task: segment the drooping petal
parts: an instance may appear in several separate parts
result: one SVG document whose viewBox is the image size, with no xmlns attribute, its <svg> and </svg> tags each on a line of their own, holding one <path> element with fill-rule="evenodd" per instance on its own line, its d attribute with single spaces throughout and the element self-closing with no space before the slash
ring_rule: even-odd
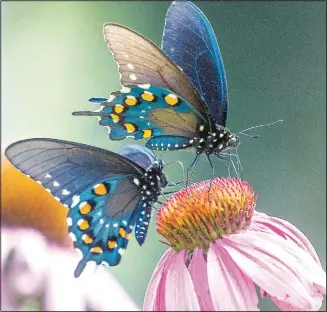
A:
<svg viewBox="0 0 327 312">
<path fill-rule="evenodd" d="M 197 296 L 201 310 L 202 311 L 213 311 L 214 307 L 212 301 L 209 287 L 208 283 L 207 268 L 207 264 L 204 258 L 202 249 L 198 248 L 194 250 L 192 259 L 188 268 L 190 275 L 192 279 Z"/>
<path fill-rule="evenodd" d="M 295 242 L 298 246 L 310 253 L 313 258 L 320 264 L 319 258 L 315 250 L 310 242 L 306 236 L 302 232 L 289 222 L 282 219 L 276 217 L 272 217 L 260 212 L 255 212 L 250 227 L 250 229 L 255 227 L 258 223 L 262 225 L 269 228 L 277 234 L 284 238 L 288 238 Z"/>
<path fill-rule="evenodd" d="M 186 258 L 188 252 L 184 250 L 177 253 L 172 257 L 169 260 L 166 267 L 167 272 L 165 292 L 166 302 L 166 311 L 201 311 L 192 280 L 188 270 L 185 264 Z"/>
<path fill-rule="evenodd" d="M 295 307 L 290 304 L 283 302 L 285 301 L 280 300 L 275 297 L 271 297 L 271 299 L 276 305 L 280 310 L 285 311 L 309 311 L 308 309 L 304 309 L 297 307 Z M 322 301 L 323 299 L 321 295 L 317 295 L 319 296 L 313 301 L 317 304 L 312 306 L 310 311 L 318 311 L 320 308 L 322 304 Z"/>
<path fill-rule="evenodd" d="M 216 311 L 258 311 L 258 300 L 254 284 L 238 267 L 226 251 L 222 248 L 222 244 L 221 240 L 219 240 L 210 246 L 207 257 L 208 266 L 207 268 L 209 287 L 214 307 Z"/>
<path fill-rule="evenodd" d="M 228 236 L 223 239 L 223 245 L 235 262 L 255 283 L 266 291 L 269 295 L 298 309 L 310 310 L 317 306 L 318 293 L 326 293 L 325 273 L 318 263 L 305 251 L 294 244 L 274 234 L 257 231 L 244 231 L 239 234 Z"/>
<path fill-rule="evenodd" d="M 161 258 L 158 263 L 151 278 L 147 288 L 144 301 L 143 308 L 144 311 L 166 311 L 165 300 L 165 288 L 167 271 L 166 268 L 167 262 L 177 253 L 173 250 L 169 248 Z"/>
</svg>

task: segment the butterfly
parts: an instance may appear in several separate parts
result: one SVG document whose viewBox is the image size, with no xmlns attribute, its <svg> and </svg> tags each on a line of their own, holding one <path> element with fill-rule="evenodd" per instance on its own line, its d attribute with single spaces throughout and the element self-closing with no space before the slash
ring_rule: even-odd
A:
<svg viewBox="0 0 327 312">
<path fill-rule="evenodd" d="M 149 40 L 132 30 L 118 24 L 108 23 L 104 25 L 104 38 L 119 67 L 122 90 L 112 93 L 109 98 L 90 98 L 90 102 L 100 104 L 100 108 L 95 111 L 76 111 L 72 115 L 95 116 L 99 117 L 99 124 L 108 128 L 110 140 L 121 140 L 127 137 L 132 137 L 136 139 L 147 139 L 146 147 L 155 150 L 179 150 L 194 147 L 197 155 L 189 169 L 195 165 L 200 155 L 205 154 L 212 165 L 209 155 L 215 155 L 220 158 L 232 148 L 236 148 L 240 141 L 238 135 L 232 132 L 226 128 L 228 106 L 226 74 L 217 41 L 212 28 L 207 19 L 197 6 L 189 2 L 175 1 L 169 8 L 166 16 L 161 50 Z"/>
<path fill-rule="evenodd" d="M 122 148 L 119 154 L 99 148 L 74 142 L 43 138 L 18 141 L 7 147 L 5 154 L 11 163 L 23 173 L 40 184 L 59 201 L 65 206 L 70 208 L 67 218 L 68 232 L 73 241 L 74 247 L 81 252 L 82 257 L 74 273 L 75 277 L 80 276 L 88 261 L 94 261 L 98 264 L 113 266 L 118 264 L 131 236 L 134 229 L 136 239 L 140 246 L 145 242 L 151 216 L 152 207 L 157 201 L 168 181 L 162 170 L 164 165 L 162 161 L 156 158 L 152 151 L 139 145 L 127 145 Z"/>
</svg>

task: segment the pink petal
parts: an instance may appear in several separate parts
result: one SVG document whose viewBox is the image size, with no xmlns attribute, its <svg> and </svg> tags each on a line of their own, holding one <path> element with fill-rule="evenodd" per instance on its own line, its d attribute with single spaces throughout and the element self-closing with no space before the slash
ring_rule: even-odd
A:
<svg viewBox="0 0 327 312">
<path fill-rule="evenodd" d="M 275 297 L 271 297 L 272 300 L 280 310 L 285 311 L 309 311 L 309 310 L 296 307 L 295 307 L 290 304 L 286 303 L 283 301 L 279 300 Z M 318 311 L 322 305 L 322 301 L 323 299 L 321 295 L 319 295 L 315 300 L 315 302 L 317 304 L 312 306 L 310 311 Z"/>
<path fill-rule="evenodd" d="M 167 272 L 165 268 L 170 258 L 174 256 L 176 252 L 172 249 L 168 249 L 159 261 L 155 269 L 147 288 L 144 301 L 143 310 L 146 311 L 162 311 L 166 310 L 165 301 L 165 288 L 166 278 Z"/>
<path fill-rule="evenodd" d="M 318 263 L 306 252 L 293 243 L 274 234 L 262 232 L 244 231 L 239 234 L 228 236 L 223 239 L 224 247 L 228 252 L 237 264 L 257 285 L 261 287 L 270 295 L 278 299 L 299 309 L 311 310 L 312 308 L 317 306 L 317 293 L 326 291 L 325 273 Z"/>
<path fill-rule="evenodd" d="M 207 257 L 208 279 L 210 291 L 214 307 L 216 311 L 258 311 L 258 300 L 254 284 L 237 266 L 222 246 L 221 240 L 219 240 L 210 246 Z"/>
<path fill-rule="evenodd" d="M 284 238 L 288 238 L 295 242 L 298 246 L 310 253 L 313 258 L 320 264 L 319 258 L 315 250 L 310 242 L 306 236 L 302 232 L 289 222 L 279 218 L 269 216 L 263 213 L 255 212 L 252 221 L 250 228 L 255 226 L 256 224 L 260 224 L 270 229 L 276 233 Z"/>
<path fill-rule="evenodd" d="M 165 293 L 166 297 L 166 311 L 200 311 L 200 307 L 193 284 L 191 277 L 187 268 L 185 264 L 186 258 L 188 252 L 184 250 L 175 254 L 169 261 L 166 268 L 167 272 Z"/>
<path fill-rule="evenodd" d="M 208 283 L 207 268 L 207 264 L 204 258 L 202 249 L 196 249 L 193 253 L 192 259 L 188 268 L 190 275 L 192 279 L 197 296 L 201 310 L 202 311 L 213 311 L 214 307 L 212 302 Z"/>
</svg>

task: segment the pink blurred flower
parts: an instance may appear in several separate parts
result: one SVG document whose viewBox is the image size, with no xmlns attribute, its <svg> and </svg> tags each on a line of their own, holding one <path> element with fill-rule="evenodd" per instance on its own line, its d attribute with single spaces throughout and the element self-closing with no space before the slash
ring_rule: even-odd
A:
<svg viewBox="0 0 327 312">
<path fill-rule="evenodd" d="M 34 300 L 40 303 L 42 311 L 138 311 L 138 308 L 107 269 L 101 266 L 95 270 L 89 266 L 85 269 L 85 273 L 77 280 L 72 274 L 78 260 L 74 251 L 51 244 L 38 231 L 30 229 L 1 227 L 1 310 L 12 311 L 21 311 L 27 300 Z"/>
<path fill-rule="evenodd" d="M 263 297 L 270 296 L 273 301 L 281 310 L 288 311 L 292 310 L 301 311 L 318 310 L 322 304 L 323 296 L 326 292 L 326 275 L 310 242 L 298 229 L 286 221 L 254 211 L 257 196 L 246 182 L 235 179 L 228 178 L 202 182 L 176 193 L 162 206 L 157 216 L 158 232 L 168 240 L 170 247 L 160 260 L 148 286 L 144 303 L 144 310 L 214 311 L 248 310 L 257 311 L 258 300 L 255 285 L 259 286 Z"/>
</svg>

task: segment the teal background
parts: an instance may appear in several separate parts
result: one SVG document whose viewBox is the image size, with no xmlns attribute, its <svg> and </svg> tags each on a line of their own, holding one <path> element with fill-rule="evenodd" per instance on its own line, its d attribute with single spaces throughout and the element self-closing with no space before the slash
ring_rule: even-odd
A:
<svg viewBox="0 0 327 312">
<path fill-rule="evenodd" d="M 251 126 L 284 118 L 283 123 L 256 131 L 261 135 L 259 139 L 242 138 L 242 143 L 239 149 L 245 177 L 259 195 L 257 210 L 286 219 L 303 231 L 316 249 L 325 268 L 326 254 L 326 90 L 326 2 L 224 2 L 194 1 L 211 22 L 219 42 L 227 74 L 230 105 L 228 127 L 236 132 Z M 170 2 L 133 1 L 89 2 L 26 2 L 2 2 L 2 95 L 2 145 L 6 145 L 16 140 L 34 137 L 50 137 L 82 142 L 116 151 L 121 145 L 133 141 L 109 142 L 105 128 L 98 126 L 95 118 L 72 117 L 71 112 L 77 110 L 88 110 L 96 107 L 86 101 L 93 96 L 108 96 L 111 91 L 120 89 L 117 67 L 103 39 L 102 26 L 105 22 L 117 22 L 137 31 L 160 46 L 165 14 Z M 166 248 L 159 240 L 152 223 L 145 246 L 141 250 L 133 238 L 120 266 L 110 269 L 141 308 L 147 284 L 158 261 Z M 172 152 L 165 154 L 164 161 L 179 159 L 187 166 L 194 157 L 191 152 Z M 196 169 L 195 178 L 201 180 L 210 176 L 210 169 L 204 157 Z M 179 181 L 182 177 L 176 165 L 165 170 L 170 180 Z M 215 161 L 217 175 L 227 175 L 227 170 L 221 162 Z M 260 304 L 262 309 L 276 309 L 269 299 Z M 325 303 L 321 309 L 326 310 Z"/>
</svg>

